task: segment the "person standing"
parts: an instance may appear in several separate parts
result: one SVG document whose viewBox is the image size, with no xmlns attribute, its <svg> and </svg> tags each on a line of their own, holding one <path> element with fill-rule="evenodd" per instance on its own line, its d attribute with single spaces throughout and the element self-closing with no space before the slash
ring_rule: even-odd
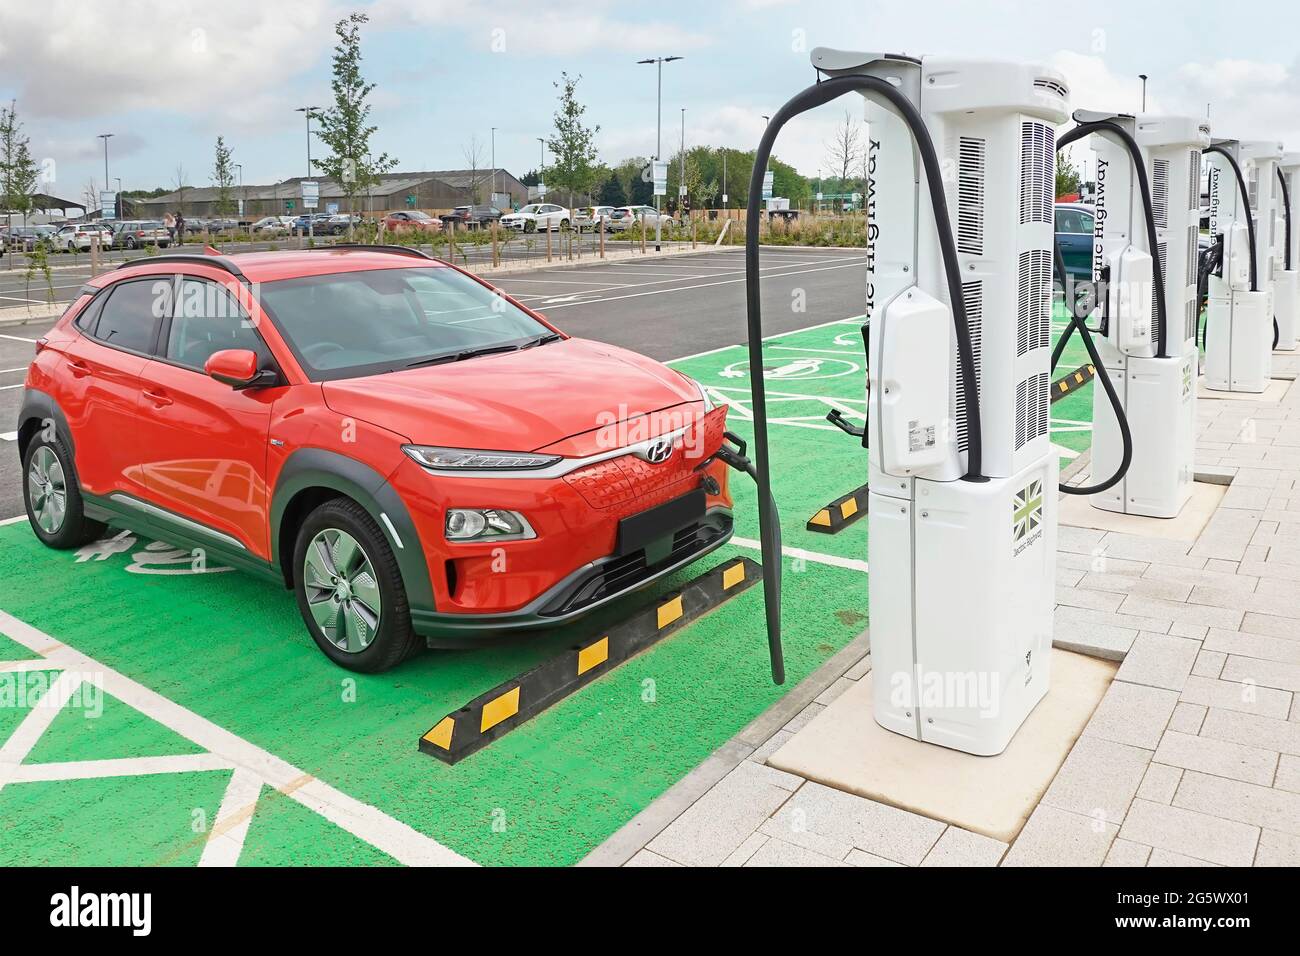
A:
<svg viewBox="0 0 1300 956">
<path fill-rule="evenodd" d="M 183 245 L 185 236 L 185 220 L 182 212 L 178 210 L 175 215 L 176 232 L 177 242 L 178 245 Z"/>
<path fill-rule="evenodd" d="M 163 225 L 167 230 L 169 237 L 169 241 L 172 245 L 176 243 L 176 223 L 174 215 L 168 211 L 164 216 L 163 221 Z"/>
</svg>

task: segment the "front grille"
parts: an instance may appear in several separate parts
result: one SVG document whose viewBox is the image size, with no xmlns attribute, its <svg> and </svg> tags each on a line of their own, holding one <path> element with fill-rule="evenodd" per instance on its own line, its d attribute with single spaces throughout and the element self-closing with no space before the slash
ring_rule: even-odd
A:
<svg viewBox="0 0 1300 956">
<path fill-rule="evenodd" d="M 681 563 L 706 550 L 730 533 L 733 521 L 729 515 L 717 514 L 682 528 L 674 534 L 671 550 L 667 556 L 652 566 L 648 565 L 644 549 L 621 556 L 606 559 L 545 606 L 539 613 L 545 617 L 559 616 L 582 610 L 604 599 L 633 589 L 651 578 L 662 569 Z"/>
</svg>

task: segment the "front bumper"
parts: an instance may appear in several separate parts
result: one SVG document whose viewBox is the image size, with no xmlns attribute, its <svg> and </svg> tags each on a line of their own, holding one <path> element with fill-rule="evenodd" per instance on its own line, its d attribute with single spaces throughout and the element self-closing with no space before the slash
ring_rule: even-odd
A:
<svg viewBox="0 0 1300 956">
<path fill-rule="evenodd" d="M 494 614 L 453 614 L 413 608 L 411 614 L 415 631 L 425 638 L 430 647 L 450 648 L 480 644 L 486 636 L 554 627 L 581 617 L 604 605 L 642 589 L 719 548 L 733 536 L 733 521 L 730 509 L 715 506 L 698 522 L 676 531 L 670 555 L 652 566 L 647 564 L 644 549 L 621 556 L 610 556 L 586 563 L 520 609 Z"/>
</svg>

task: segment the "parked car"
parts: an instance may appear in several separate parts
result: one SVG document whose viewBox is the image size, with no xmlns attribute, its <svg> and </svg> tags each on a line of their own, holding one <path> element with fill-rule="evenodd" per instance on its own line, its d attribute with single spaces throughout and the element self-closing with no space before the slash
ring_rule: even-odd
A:
<svg viewBox="0 0 1300 956">
<path fill-rule="evenodd" d="M 548 203 L 533 203 L 525 206 L 516 212 L 504 214 L 500 219 L 500 225 L 505 228 L 531 233 L 540 230 L 546 231 L 567 229 L 572 219 L 570 211 L 564 207 Z"/>
<path fill-rule="evenodd" d="M 316 225 L 316 232 L 328 235 L 343 235 L 348 233 L 350 229 L 359 227 L 364 224 L 364 220 L 361 216 L 353 214 L 336 214 L 328 217 L 323 224 Z"/>
<path fill-rule="evenodd" d="M 425 232 L 430 233 L 442 231 L 443 225 L 442 221 L 418 210 L 403 210 L 391 213 L 383 220 L 384 230 L 389 233 L 396 234 Z"/>
<path fill-rule="evenodd" d="M 211 233 L 232 232 L 238 230 L 240 225 L 238 220 L 233 218 L 214 218 L 206 220 L 205 225 L 205 231 Z"/>
<path fill-rule="evenodd" d="M 115 224 L 111 247 L 122 249 L 138 249 L 153 245 L 164 248 L 171 244 L 171 235 L 161 222 L 156 220 L 127 220 Z"/>
<path fill-rule="evenodd" d="M 616 207 L 604 205 L 580 208 L 574 211 L 574 215 L 572 224 L 574 229 L 580 232 L 585 231 L 594 231 L 601 228 L 608 229 L 608 224 L 612 217 Z"/>
<path fill-rule="evenodd" d="M 329 659 L 356 672 L 384 671 L 424 645 L 461 645 L 493 634 L 552 628 L 660 580 L 727 543 L 734 527 L 726 464 L 714 457 L 724 441 L 726 406 L 715 407 L 697 382 L 649 358 L 607 344 L 567 337 L 537 314 L 467 271 L 405 251 L 343 247 L 317 252 L 251 253 L 202 261 L 162 255 L 93 277 L 42 341 L 28 372 L 16 434 L 27 514 L 33 534 L 50 548 L 74 549 L 121 528 L 206 553 L 208 562 L 246 570 L 294 591 L 306 629 Z M 592 429 L 620 400 L 628 420 Z M 159 286 L 176 289 L 171 309 L 159 296 Z M 603 439 L 607 434 L 625 435 L 615 448 Z"/>
<path fill-rule="evenodd" d="M 289 230 L 289 224 L 293 222 L 293 217 L 285 216 L 265 216 L 252 223 L 251 227 L 254 234 L 269 235 L 279 235 L 286 234 Z"/>
<path fill-rule="evenodd" d="M 439 216 L 443 224 L 459 227 L 471 228 L 488 226 L 494 221 L 500 220 L 503 214 L 500 210 L 490 205 L 465 205 L 456 207 L 449 213 Z"/>
<path fill-rule="evenodd" d="M 307 235 L 309 231 L 309 221 L 311 225 L 311 231 L 313 235 L 324 234 L 323 227 L 332 216 L 328 213 L 314 213 L 309 215 L 305 214 L 295 218 L 290 232 L 294 235 Z"/>
<path fill-rule="evenodd" d="M 56 248 L 54 242 L 57 231 L 55 227 L 47 225 L 36 225 L 34 226 L 11 226 L 6 236 L 4 246 L 5 251 L 31 252 L 39 245 L 48 250 Z"/>
<path fill-rule="evenodd" d="M 656 222 L 661 220 L 661 229 L 668 229 L 672 227 L 674 222 L 671 216 L 661 213 L 652 206 L 640 205 L 622 207 L 615 209 L 611 215 L 610 224 L 610 231 L 625 231 L 634 227 L 639 228 L 643 221 L 648 230 L 655 230 Z"/>
<path fill-rule="evenodd" d="M 92 222 L 83 222 L 81 223 L 66 223 L 60 226 L 52 238 L 52 247 L 59 252 L 90 251 L 94 237 L 98 236 L 101 248 L 109 248 L 113 232 L 107 224 Z"/>
<path fill-rule="evenodd" d="M 1094 206 L 1078 203 L 1055 203 L 1055 230 L 1057 242 L 1060 246 L 1066 274 L 1075 281 L 1091 281 L 1093 276 L 1093 242 L 1095 219 Z"/>
</svg>

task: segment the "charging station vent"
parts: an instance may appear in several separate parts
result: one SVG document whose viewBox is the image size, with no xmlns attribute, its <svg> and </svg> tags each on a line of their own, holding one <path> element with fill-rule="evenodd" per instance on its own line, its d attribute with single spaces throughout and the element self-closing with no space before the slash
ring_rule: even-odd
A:
<svg viewBox="0 0 1300 956">
<path fill-rule="evenodd" d="M 959 140 L 958 153 L 958 247 L 960 252 L 982 256 L 984 249 L 985 207 L 985 178 L 987 143 L 983 138 L 961 136 Z"/>
<path fill-rule="evenodd" d="M 1166 286 L 1169 281 L 1167 269 L 1167 253 L 1168 245 L 1167 241 L 1161 241 L 1158 245 L 1158 250 L 1157 254 L 1160 267 L 1160 274 L 1165 277 Z M 1155 281 L 1153 276 L 1152 286 L 1151 309 L 1151 321 L 1154 327 L 1158 313 L 1157 299 L 1163 292 Z"/>
<path fill-rule="evenodd" d="M 1169 179 L 1170 165 L 1167 159 L 1154 159 L 1153 164 L 1152 199 L 1154 220 L 1157 228 L 1164 229 L 1168 227 L 1169 190 Z"/>
<path fill-rule="evenodd" d="M 1187 209 L 1199 211 L 1200 193 L 1201 154 L 1198 150 L 1192 149 L 1189 156 L 1189 192 Z"/>
<path fill-rule="evenodd" d="M 1048 345 L 1050 337 L 1051 295 L 1051 254 L 1045 250 L 1026 250 L 1019 254 L 1019 293 L 1017 339 L 1017 354 L 1022 357 L 1030 350 Z"/>
<path fill-rule="evenodd" d="M 982 368 L 983 285 L 982 279 L 962 283 L 962 295 L 966 309 L 973 354 L 977 393 L 978 395 Z M 953 417 L 956 424 L 958 450 L 962 452 L 968 450 L 967 411 L 963 388 L 963 379 L 961 366 L 957 359 L 955 343 L 953 349 L 955 376 L 954 411 Z"/>
<path fill-rule="evenodd" d="M 1047 434 L 1049 418 L 1050 390 L 1049 377 L 1045 372 L 1029 376 L 1017 385 L 1016 427 L 1015 448 L 1017 450 L 1036 438 Z"/>
<path fill-rule="evenodd" d="M 1198 244 L 1199 240 L 1199 230 L 1195 221 L 1188 229 L 1187 235 L 1186 278 L 1186 285 L 1196 285 L 1198 276 L 1199 254 Z"/>
<path fill-rule="evenodd" d="M 1186 306 L 1186 314 L 1184 339 L 1192 339 L 1196 338 L 1199 313 L 1198 302 L 1195 297 L 1187 301 Z"/>
<path fill-rule="evenodd" d="M 1041 122 L 1022 121 L 1020 223 L 1052 223 L 1055 192 L 1055 133 L 1053 128 Z"/>
<path fill-rule="evenodd" d="M 1259 191 L 1258 172 L 1258 167 L 1252 166 L 1250 170 L 1248 182 L 1248 204 L 1251 210 L 1258 210 Z"/>
</svg>

